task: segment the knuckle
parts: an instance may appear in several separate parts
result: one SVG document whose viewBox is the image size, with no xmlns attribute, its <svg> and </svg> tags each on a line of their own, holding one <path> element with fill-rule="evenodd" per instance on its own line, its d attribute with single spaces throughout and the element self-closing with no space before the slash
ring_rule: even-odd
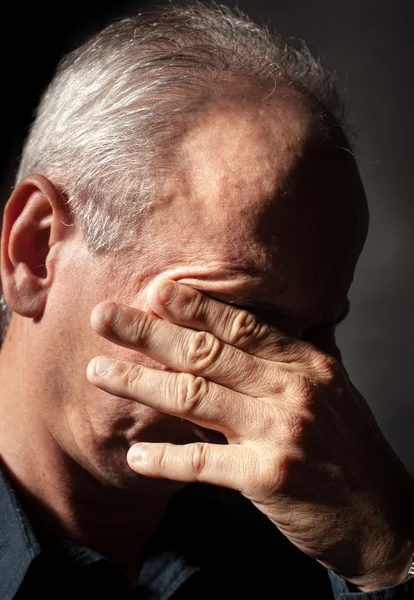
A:
<svg viewBox="0 0 414 600">
<path fill-rule="evenodd" d="M 152 317 L 147 313 L 143 312 L 135 315 L 129 320 L 125 326 L 124 331 L 124 336 L 129 342 L 136 343 L 144 341 L 148 339 L 153 322 Z"/>
<path fill-rule="evenodd" d="M 188 321 L 197 320 L 201 317 L 203 310 L 203 298 L 202 294 L 192 288 L 186 287 L 180 287 L 179 293 L 174 303 L 177 310 L 183 319 Z"/>
<path fill-rule="evenodd" d="M 337 391 L 343 389 L 343 372 L 340 363 L 334 358 L 327 354 L 317 352 L 311 359 L 311 364 L 308 363 L 306 370 L 292 371 L 286 373 L 284 379 L 286 395 L 289 401 L 292 402 L 294 407 L 305 414 L 315 414 L 326 402 L 331 391 Z"/>
<path fill-rule="evenodd" d="M 320 413 L 327 401 L 329 394 L 326 393 L 326 384 L 310 374 L 296 373 L 290 380 L 287 390 L 287 397 L 290 404 L 296 413 L 306 420 L 312 419 L 315 415 Z"/>
<path fill-rule="evenodd" d="M 324 379 L 327 384 L 335 383 L 342 376 L 343 370 L 340 363 L 332 356 L 326 355 L 324 365 Z"/>
<path fill-rule="evenodd" d="M 169 458 L 168 454 L 167 445 L 163 445 L 156 454 L 152 457 L 154 464 L 154 466 L 158 471 L 163 472 L 167 470 L 168 466 Z"/>
<path fill-rule="evenodd" d="M 208 369 L 216 362 L 221 350 L 221 342 L 211 333 L 200 331 L 201 332 L 192 333 L 188 347 L 186 361 L 189 369 L 194 372 L 202 372 Z"/>
<path fill-rule="evenodd" d="M 262 503 L 266 503 L 267 498 L 272 496 L 278 484 L 279 474 L 279 470 L 277 458 L 273 449 L 267 449 L 261 448 L 260 452 L 256 452 L 255 469 L 251 471 L 251 476 L 248 483 L 248 496 L 257 501 Z"/>
<path fill-rule="evenodd" d="M 301 468 L 302 460 L 292 452 L 285 451 L 281 453 L 277 460 L 277 473 L 276 486 L 279 493 L 291 493 L 295 486 Z"/>
<path fill-rule="evenodd" d="M 131 364 L 126 367 L 123 371 L 122 376 L 126 386 L 128 389 L 132 389 L 136 388 L 139 382 L 141 376 L 141 372 L 138 366 Z"/>
<path fill-rule="evenodd" d="M 311 361 L 311 365 L 318 375 L 322 380 L 328 382 L 333 381 L 337 378 L 341 371 L 341 367 L 339 362 L 333 357 L 327 354 L 320 352 L 314 352 Z"/>
<path fill-rule="evenodd" d="M 295 447 L 302 448 L 307 442 L 309 434 L 310 427 L 313 421 L 311 415 L 302 415 L 293 419 L 290 425 L 289 432 L 289 440 L 291 445 Z"/>
<path fill-rule="evenodd" d="M 260 322 L 255 315 L 245 310 L 241 310 L 237 314 L 230 317 L 228 326 L 229 336 L 229 344 L 242 348 L 247 346 L 252 342 L 259 342 L 267 337 L 270 328 L 268 324 Z"/>
<path fill-rule="evenodd" d="M 260 464 L 260 487 L 261 501 L 265 503 L 269 498 L 272 502 L 275 494 L 282 494 L 291 493 L 297 479 L 300 470 L 301 460 L 293 451 L 290 451 L 286 450 L 279 450 L 278 453 L 270 453 L 261 457 Z"/>
<path fill-rule="evenodd" d="M 261 402 L 259 403 L 254 403 L 251 405 L 247 420 L 250 430 L 250 435 L 252 440 L 262 440 L 264 431 L 267 436 L 272 436 L 273 440 L 277 437 L 279 428 L 280 411 L 273 403 L 267 402 Z"/>
<path fill-rule="evenodd" d="M 190 415 L 195 413 L 200 406 L 207 393 L 208 383 L 204 378 L 195 376 L 185 373 L 180 373 L 177 377 L 177 412 L 182 415 Z"/>
<path fill-rule="evenodd" d="M 290 344 L 286 337 L 284 340 L 282 335 L 281 337 L 281 346 L 289 346 L 289 362 L 293 364 L 293 363 L 302 364 L 308 364 L 309 352 L 309 344 L 305 343 L 301 341 L 296 341 Z"/>
<path fill-rule="evenodd" d="M 293 412 L 285 409 L 279 413 L 279 445 L 283 448 L 304 448 L 307 444 L 310 438 L 315 421 L 315 416 L 308 410 L 302 410 Z"/>
<path fill-rule="evenodd" d="M 192 445 L 191 454 L 191 465 L 193 473 L 197 476 L 201 475 L 206 469 L 207 465 L 207 448 L 206 444 L 200 443 L 196 443 Z"/>
<path fill-rule="evenodd" d="M 313 378 L 306 373 L 293 373 L 289 378 L 287 389 L 288 396 L 296 401 L 296 403 L 303 403 L 304 405 L 311 404 L 317 392 L 317 387 Z"/>
<path fill-rule="evenodd" d="M 263 453 L 260 458 L 260 479 L 263 489 L 267 489 L 272 488 L 277 480 L 278 474 L 278 464 L 276 459 L 274 455 L 267 453 Z"/>
</svg>

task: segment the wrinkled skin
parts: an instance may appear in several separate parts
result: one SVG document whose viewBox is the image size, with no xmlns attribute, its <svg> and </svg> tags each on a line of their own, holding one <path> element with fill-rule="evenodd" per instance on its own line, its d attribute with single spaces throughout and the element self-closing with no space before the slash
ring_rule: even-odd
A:
<svg viewBox="0 0 414 600">
<path fill-rule="evenodd" d="M 130 307 L 104 302 L 93 311 L 92 324 L 97 332 L 118 344 L 137 350 L 175 370 L 166 372 L 119 360 L 102 358 L 91 361 L 88 371 L 90 381 L 109 393 L 132 400 L 221 433 L 228 445 L 200 442 L 182 446 L 166 443 L 133 445 L 128 456 L 130 467 L 142 475 L 181 481 L 200 481 L 236 489 L 254 503 L 298 548 L 367 590 L 385 586 L 404 573 L 410 550 L 401 510 L 409 511 L 410 478 L 384 440 L 365 401 L 351 383 L 340 363 L 310 344 L 295 339 L 257 320 L 253 314 L 218 302 L 191 288 L 165 280 L 149 291 L 149 306 L 161 319 Z M 174 298 L 165 304 L 161 297 L 170 293 L 169 282 Z M 386 564 L 389 571 L 380 572 Z"/>
</svg>

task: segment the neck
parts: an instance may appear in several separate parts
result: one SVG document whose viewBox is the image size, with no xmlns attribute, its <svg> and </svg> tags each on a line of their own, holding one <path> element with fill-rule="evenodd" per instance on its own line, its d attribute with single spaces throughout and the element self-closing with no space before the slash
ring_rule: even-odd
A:
<svg viewBox="0 0 414 600">
<path fill-rule="evenodd" d="M 131 582 L 137 578 L 143 555 L 148 542 L 164 515 L 167 503 L 179 487 L 171 482 L 155 482 L 152 486 L 148 480 L 141 480 L 133 487 L 116 485 L 101 479 L 68 454 L 42 420 L 36 397 L 46 389 L 31 377 L 31 386 L 25 385 L 28 373 L 23 373 L 20 364 L 25 364 L 14 340 L 19 339 L 18 325 L 14 325 L 9 331 L 0 354 L 0 453 L 3 467 L 28 517 L 34 526 L 44 534 L 68 539 L 97 551 L 126 573 Z M 62 402 L 62 398 L 54 398 L 54 402 Z"/>
</svg>

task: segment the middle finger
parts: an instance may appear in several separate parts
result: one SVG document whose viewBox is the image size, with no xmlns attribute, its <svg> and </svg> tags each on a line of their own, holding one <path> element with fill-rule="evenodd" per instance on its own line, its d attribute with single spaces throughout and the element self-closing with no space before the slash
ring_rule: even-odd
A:
<svg viewBox="0 0 414 600">
<path fill-rule="evenodd" d="M 95 307 L 91 316 L 91 324 L 95 331 L 105 338 L 119 345 L 142 353 L 173 370 L 205 377 L 219 384 L 241 393 L 257 397 L 265 396 L 269 391 L 266 381 L 266 361 L 244 352 L 221 341 L 209 332 L 197 331 L 174 324 L 133 307 L 122 305 L 117 305 L 112 302 L 103 302 Z"/>
</svg>

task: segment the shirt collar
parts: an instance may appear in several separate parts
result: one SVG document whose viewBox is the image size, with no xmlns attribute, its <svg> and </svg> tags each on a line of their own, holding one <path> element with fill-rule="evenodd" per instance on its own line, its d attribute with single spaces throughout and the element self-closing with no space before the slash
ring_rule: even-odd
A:
<svg viewBox="0 0 414 600">
<path fill-rule="evenodd" d="M 172 500 L 166 518 L 151 540 L 140 576 L 138 589 L 145 589 L 147 598 L 166 600 L 188 579 L 194 574 L 204 569 L 205 560 L 200 552 L 204 547 L 204 541 L 212 536 L 220 517 L 224 506 L 220 506 L 221 510 L 217 514 L 217 505 L 210 516 L 214 519 L 207 522 L 204 527 L 195 524 L 199 519 L 199 509 L 194 511 L 195 506 L 199 507 L 201 498 L 193 497 L 193 491 L 200 487 L 190 485 Z M 5 600 L 12 600 L 17 592 L 33 560 L 42 553 L 44 540 L 36 536 L 34 529 L 24 512 L 4 471 L 0 465 L 0 599 Z M 53 549 L 67 556 L 75 554 L 76 562 L 72 557 L 71 562 L 86 565 L 102 559 L 100 555 L 87 548 L 83 549 L 67 540 L 57 540 L 57 546 Z M 203 506 L 211 508 L 217 503 L 210 500 Z M 207 508 L 205 517 L 211 512 Z"/>
<path fill-rule="evenodd" d="M 5 600 L 13 600 L 33 560 L 43 552 L 43 544 L 50 548 L 51 542 L 37 536 L 16 495 L 2 465 L 0 465 L 0 599 Z M 180 586 L 185 581 L 200 569 L 199 565 L 187 561 L 186 552 L 178 553 L 176 549 L 163 549 L 163 526 L 156 532 L 140 574 L 139 583 L 139 588 L 146 590 L 146 597 L 167 600 Z M 68 540 L 58 539 L 53 542 L 53 552 L 61 554 L 66 563 L 74 568 L 81 565 L 85 566 L 99 560 L 105 560 L 97 553 L 89 549 L 78 546 Z M 183 530 L 179 536 L 183 541 Z"/>
<path fill-rule="evenodd" d="M 40 545 L 31 525 L 18 501 L 14 492 L 3 470 L 0 467 L 0 597 L 4 600 L 11 600 L 15 595 L 31 563 L 40 553 Z"/>
<path fill-rule="evenodd" d="M 161 552 L 150 560 L 146 560 L 142 567 L 139 579 L 137 592 L 138 598 L 140 595 L 140 591 L 144 589 L 144 597 L 150 599 L 155 598 L 158 600 L 168 600 L 183 583 L 200 570 L 200 566 L 189 563 L 186 557 L 170 551 Z"/>
</svg>

